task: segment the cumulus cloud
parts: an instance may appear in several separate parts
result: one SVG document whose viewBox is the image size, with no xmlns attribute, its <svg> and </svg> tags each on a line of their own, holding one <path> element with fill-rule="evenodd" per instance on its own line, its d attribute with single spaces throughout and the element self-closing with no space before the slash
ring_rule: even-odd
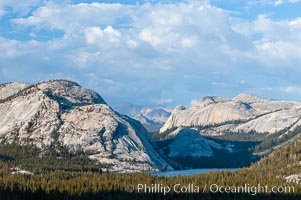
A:
<svg viewBox="0 0 301 200">
<path fill-rule="evenodd" d="M 119 31 L 114 29 L 110 26 L 108 26 L 103 30 L 98 27 L 90 27 L 86 29 L 85 29 L 84 33 L 85 33 L 87 43 L 90 44 L 101 45 L 106 42 L 114 43 L 118 43 L 120 42 L 121 34 Z"/>
<path fill-rule="evenodd" d="M 240 23 L 234 24 L 234 29 L 242 34 L 252 38 L 252 37 L 257 38 L 252 40 L 254 49 L 253 52 L 244 55 L 239 52 L 235 52 L 236 54 L 251 58 L 260 62 L 267 67 L 295 68 L 299 63 L 300 65 L 301 61 L 300 55 L 301 51 L 300 44 L 301 46 L 301 38 L 300 34 L 301 28 L 301 22 L 300 18 L 280 20 L 273 20 L 266 15 L 259 15 L 256 20 L 247 22 Z M 262 36 L 258 38 L 258 35 Z M 229 52 L 233 52 L 233 50 Z"/>
<path fill-rule="evenodd" d="M 31 0 L 31 4 L 37 5 L 28 16 L 21 16 L 10 18 L 10 23 L 16 30 L 24 33 L 28 39 L 9 39 L 4 37 L 0 38 L 1 62 L 0 66 L 3 72 L 0 79 L 9 81 L 12 74 L 15 80 L 38 81 L 52 77 L 71 78 L 87 87 L 91 87 L 99 92 L 106 98 L 137 102 L 143 104 L 156 102 L 161 104 L 189 103 L 191 99 L 210 94 L 232 96 L 251 88 L 257 87 L 270 81 L 261 77 L 277 77 L 288 68 L 297 74 L 300 70 L 296 66 L 301 64 L 300 54 L 301 50 L 301 22 L 300 18 L 275 20 L 266 15 L 260 15 L 254 20 L 244 19 L 231 15 L 231 12 L 205 2 L 151 3 L 132 5 L 96 3 L 78 3 L 78 4 Z M 279 74 L 273 73 L 274 66 L 279 70 Z M 0 10 L 5 7 L 0 3 Z"/>
<path fill-rule="evenodd" d="M 25 18 L 16 18 L 11 20 L 16 24 L 26 26 L 32 26 L 38 29 L 54 30 L 61 30 L 66 33 L 71 34 L 78 35 L 83 33 L 85 27 L 102 26 L 108 25 L 115 24 L 116 20 L 121 19 L 125 15 L 127 15 L 127 5 L 115 4 L 92 3 L 90 4 L 84 3 L 76 4 L 58 3 L 50 2 L 34 10 L 32 16 Z"/>
<path fill-rule="evenodd" d="M 264 16 L 260 16 L 255 23 L 255 31 L 263 34 L 262 40 L 256 42 L 255 44 L 259 54 L 261 55 L 260 58 L 266 65 L 272 66 L 293 67 L 301 62 L 300 54 L 301 50 L 300 46 L 301 44 L 301 38 L 300 34 L 301 28 L 301 22 L 300 18 L 291 20 L 273 21 L 269 19 Z"/>
</svg>

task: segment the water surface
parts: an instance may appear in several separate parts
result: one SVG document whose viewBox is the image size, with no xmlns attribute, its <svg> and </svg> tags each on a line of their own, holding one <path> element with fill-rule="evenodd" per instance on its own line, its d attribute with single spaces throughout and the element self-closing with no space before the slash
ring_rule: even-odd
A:
<svg viewBox="0 0 301 200">
<path fill-rule="evenodd" d="M 154 172 L 150 173 L 153 175 L 160 176 L 167 176 L 165 177 L 173 176 L 177 176 L 181 175 L 184 176 L 198 174 L 203 174 L 208 172 L 221 171 L 231 171 L 233 172 L 239 169 L 237 168 L 201 168 L 203 169 L 198 169 L 180 170 L 169 171 L 161 172 L 163 171 L 158 172 Z"/>
</svg>

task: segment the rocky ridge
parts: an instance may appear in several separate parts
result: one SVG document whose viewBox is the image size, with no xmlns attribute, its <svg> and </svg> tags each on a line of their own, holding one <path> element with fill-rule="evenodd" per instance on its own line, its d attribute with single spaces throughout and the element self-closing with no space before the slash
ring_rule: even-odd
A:
<svg viewBox="0 0 301 200">
<path fill-rule="evenodd" d="M 164 165 L 170 168 L 166 162 L 159 156 L 151 144 L 152 140 L 149 134 L 139 122 L 128 117 L 121 115 L 108 106 L 101 96 L 92 90 L 86 89 L 74 82 L 63 80 L 54 80 L 32 85 L 20 83 L 1 84 L 0 89 L 0 142 L 3 144 L 16 142 L 23 145 L 29 144 L 37 146 L 42 151 L 48 148 L 60 149 L 57 147 L 62 146 L 66 147 L 69 152 L 82 152 L 88 155 L 92 159 L 102 164 L 106 164 L 110 171 L 139 171 L 156 170 L 161 169 Z"/>
<path fill-rule="evenodd" d="M 221 97 L 204 97 L 201 101 L 197 102 L 191 107 L 186 109 L 184 106 L 180 106 L 176 107 L 169 118 L 160 130 L 161 133 L 180 127 L 200 127 L 202 130 L 202 134 L 211 136 L 222 135 L 228 132 L 243 133 L 248 133 L 253 131 L 257 133 L 271 134 L 288 128 L 291 132 L 296 127 L 301 125 L 301 102 L 275 100 L 262 98 L 246 94 L 240 94 L 232 99 L 228 99 Z"/>
</svg>

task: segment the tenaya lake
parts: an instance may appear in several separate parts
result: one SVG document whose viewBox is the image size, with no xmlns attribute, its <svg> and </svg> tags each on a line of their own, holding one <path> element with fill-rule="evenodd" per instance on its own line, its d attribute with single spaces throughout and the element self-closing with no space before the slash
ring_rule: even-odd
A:
<svg viewBox="0 0 301 200">
<path fill-rule="evenodd" d="M 154 172 L 150 173 L 153 175 L 160 176 L 167 176 L 165 177 L 174 176 L 180 176 L 178 175 L 186 176 L 190 175 L 201 174 L 209 172 L 220 171 L 231 171 L 233 172 L 239 169 L 240 168 L 204 168 L 200 169 L 194 169 L 182 170 L 166 171 Z"/>
</svg>

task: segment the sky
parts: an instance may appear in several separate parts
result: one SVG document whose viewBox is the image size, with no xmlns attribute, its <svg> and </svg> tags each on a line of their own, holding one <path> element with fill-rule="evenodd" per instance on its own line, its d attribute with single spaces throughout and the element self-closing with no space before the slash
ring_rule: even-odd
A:
<svg viewBox="0 0 301 200">
<path fill-rule="evenodd" d="M 187 105 L 208 95 L 224 96 L 231 98 L 241 93 L 246 93 L 269 98 L 301 101 L 301 0 L 247 0 L 243 1 L 231 0 L 224 1 L 218 0 L 205 1 L 195 0 L 137 0 L 117 1 L 107 0 L 101 1 L 85 0 L 0 0 L 0 83 L 13 82 L 36 83 L 51 79 L 66 79 L 75 81 L 87 88 L 95 90 L 112 106 L 125 102 L 143 105 L 161 105 L 172 107 L 181 104 Z"/>
</svg>

